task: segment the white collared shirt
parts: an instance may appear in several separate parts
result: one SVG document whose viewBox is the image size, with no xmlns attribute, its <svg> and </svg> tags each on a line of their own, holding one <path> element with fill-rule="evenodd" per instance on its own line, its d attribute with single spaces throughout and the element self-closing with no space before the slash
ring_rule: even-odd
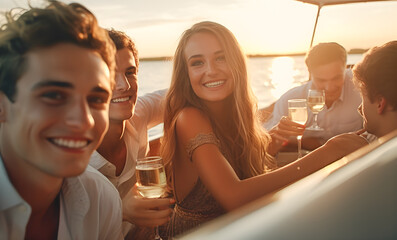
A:
<svg viewBox="0 0 397 240">
<path fill-rule="evenodd" d="M 121 202 L 116 190 L 105 177 L 89 165 L 86 170 L 80 175 L 76 177 L 65 178 L 61 189 L 60 198 L 60 211 L 58 231 L 58 239 L 66 240 L 89 239 L 123 239 L 121 225 L 122 219 L 121 206 Z M 31 208 L 28 203 L 22 199 L 10 181 L 2 160 L 0 158 L 0 239 L 11 239 L 16 240 L 25 238 L 26 227 L 31 213 Z"/>
<path fill-rule="evenodd" d="M 126 163 L 120 175 L 116 177 L 116 167 L 97 152 L 95 151 L 91 157 L 89 164 L 107 177 L 112 182 L 119 192 L 121 198 L 123 199 L 136 182 L 135 173 L 136 159 L 145 157 L 149 150 L 148 135 L 148 129 L 149 129 L 163 122 L 163 112 L 164 114 L 162 103 L 167 90 L 166 89 L 150 93 L 138 98 L 133 117 L 126 122 L 126 127 L 123 139 L 125 142 L 127 150 Z M 123 225 L 123 231 L 126 235 L 131 228 L 131 224 L 124 222 Z"/>
<path fill-rule="evenodd" d="M 347 69 L 345 75 L 345 79 L 343 88 L 340 97 L 332 104 L 330 108 L 325 107 L 318 115 L 318 125 L 326 130 L 324 131 L 313 131 L 305 130 L 303 137 L 318 137 L 327 140 L 332 137 L 342 133 L 351 132 L 356 131 L 363 128 L 363 121 L 361 116 L 358 112 L 357 109 L 361 102 L 361 98 L 359 92 L 355 87 L 352 81 L 352 74 L 350 69 Z M 307 99 L 308 90 L 311 89 L 312 81 L 309 82 L 300 86 L 291 89 L 281 96 L 279 100 L 275 104 L 273 112 L 268 121 L 264 125 L 265 128 L 269 130 L 279 122 L 282 116 L 288 116 L 288 99 L 300 98 Z M 312 126 L 314 119 L 314 114 L 308 109 L 308 118 L 306 126 Z"/>
</svg>

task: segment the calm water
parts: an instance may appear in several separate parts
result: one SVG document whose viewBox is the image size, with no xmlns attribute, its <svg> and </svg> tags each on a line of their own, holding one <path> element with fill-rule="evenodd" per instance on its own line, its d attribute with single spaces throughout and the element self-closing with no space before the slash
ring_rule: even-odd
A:
<svg viewBox="0 0 397 240">
<path fill-rule="evenodd" d="M 308 79 L 308 75 L 304 61 L 304 56 L 295 56 L 291 57 L 275 57 L 249 58 L 247 61 L 248 69 L 252 88 L 258 100 L 259 109 L 267 106 L 279 98 L 284 92 L 293 87 L 300 85 Z M 172 61 L 142 61 L 140 64 L 138 76 L 139 82 L 139 96 L 159 89 L 163 89 L 169 87 L 172 71 Z M 348 56 L 348 64 L 353 64 L 358 62 L 362 56 L 361 54 L 352 54 Z M 156 127 L 149 132 L 150 137 L 161 132 L 161 127 Z"/>
</svg>

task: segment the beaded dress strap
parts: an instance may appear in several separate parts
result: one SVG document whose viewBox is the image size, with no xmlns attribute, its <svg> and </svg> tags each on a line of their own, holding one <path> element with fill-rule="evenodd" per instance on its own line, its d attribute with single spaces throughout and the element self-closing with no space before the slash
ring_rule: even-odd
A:
<svg viewBox="0 0 397 240">
<path fill-rule="evenodd" d="M 190 139 L 186 147 L 186 150 L 190 161 L 192 161 L 192 155 L 195 149 L 202 145 L 207 144 L 215 144 L 219 149 L 220 147 L 220 142 L 214 133 L 208 133 L 202 134 L 204 133 L 198 133 L 194 138 Z"/>
</svg>

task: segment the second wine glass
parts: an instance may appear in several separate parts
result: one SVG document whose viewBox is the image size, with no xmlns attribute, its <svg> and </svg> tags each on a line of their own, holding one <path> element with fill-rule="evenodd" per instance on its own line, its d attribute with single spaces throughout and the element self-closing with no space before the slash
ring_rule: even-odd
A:
<svg viewBox="0 0 397 240">
<path fill-rule="evenodd" d="M 307 116 L 307 103 L 306 99 L 291 99 L 289 100 L 288 101 L 288 114 L 290 119 L 295 122 L 304 125 L 306 122 L 308 117 Z M 297 136 L 298 146 L 298 158 L 302 158 L 301 143 L 302 135 L 298 135 L 300 136 Z"/>
<path fill-rule="evenodd" d="M 159 198 L 165 193 L 167 184 L 165 171 L 162 158 L 158 156 L 153 156 L 137 159 L 136 171 L 137 185 L 137 189 L 140 195 L 146 198 Z M 161 240 L 161 237 L 159 236 L 158 227 L 155 227 L 155 240 Z"/>
<path fill-rule="evenodd" d="M 318 125 L 318 114 L 324 109 L 325 103 L 325 94 L 324 90 L 309 89 L 308 94 L 307 100 L 307 104 L 314 116 L 314 120 L 313 124 L 309 127 L 308 126 L 307 130 L 318 131 L 323 131 L 324 129 L 319 126 Z"/>
</svg>

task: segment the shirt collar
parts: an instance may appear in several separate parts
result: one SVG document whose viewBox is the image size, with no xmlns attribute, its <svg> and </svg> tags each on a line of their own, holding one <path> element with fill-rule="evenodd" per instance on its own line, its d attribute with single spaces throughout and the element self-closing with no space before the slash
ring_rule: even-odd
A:
<svg viewBox="0 0 397 240">
<path fill-rule="evenodd" d="M 86 220 L 87 214 L 91 207 L 90 198 L 88 192 L 91 190 L 86 188 L 90 185 L 84 185 L 82 179 L 90 167 L 91 170 L 93 167 L 88 166 L 84 173 L 78 176 L 74 177 L 65 178 L 61 189 L 60 200 L 60 216 L 58 232 L 58 236 L 62 236 L 62 239 L 69 240 L 76 239 L 75 233 L 81 233 L 88 230 L 84 229 L 84 223 Z M 96 199 L 92 199 L 92 201 L 99 201 Z"/>
<path fill-rule="evenodd" d="M 72 177 L 65 178 L 62 187 L 61 194 L 62 198 L 61 199 L 65 202 L 64 206 L 65 206 L 69 209 L 65 209 L 67 215 L 69 215 L 69 218 L 72 222 L 73 220 L 80 221 L 84 218 L 88 211 L 90 207 L 90 200 L 87 192 L 80 178 L 81 174 L 80 176 Z"/>
<path fill-rule="evenodd" d="M 89 166 L 90 164 L 94 169 L 99 169 L 104 166 L 108 163 L 109 163 L 105 158 L 96 151 L 94 151 L 90 158 Z"/>
<path fill-rule="evenodd" d="M 2 159 L 0 154 L 0 191 L 1 195 L 0 202 L 0 211 L 2 211 L 6 209 L 11 208 L 25 202 L 21 197 L 10 181 Z"/>
<path fill-rule="evenodd" d="M 136 165 L 135 160 L 131 161 L 130 159 L 136 159 L 138 150 L 133 150 L 130 148 L 136 148 L 139 146 L 135 143 L 139 140 L 135 139 L 138 134 L 136 130 L 128 123 L 126 125 L 126 130 L 124 134 L 123 139 L 125 142 L 127 149 L 127 154 L 126 156 L 127 160 L 123 170 L 120 176 L 116 176 L 116 166 L 103 157 L 103 156 L 96 151 L 91 155 L 89 165 L 101 172 L 105 176 L 113 183 L 113 185 L 117 187 L 119 184 L 123 183 L 128 180 L 134 175 L 135 171 L 135 167 Z"/>
</svg>

